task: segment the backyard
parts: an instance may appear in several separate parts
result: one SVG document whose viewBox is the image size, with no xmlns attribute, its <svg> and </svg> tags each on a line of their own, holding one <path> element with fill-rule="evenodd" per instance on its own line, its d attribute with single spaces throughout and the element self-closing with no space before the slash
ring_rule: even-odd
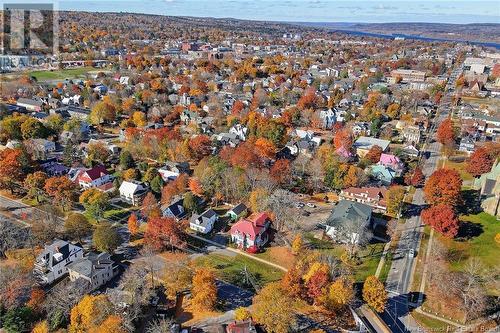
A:
<svg viewBox="0 0 500 333">
<path fill-rule="evenodd" d="M 210 254 L 199 257 L 195 259 L 195 264 L 201 266 L 206 266 L 214 268 L 219 279 L 232 284 L 245 288 L 251 288 L 254 284 L 261 286 L 273 281 L 276 281 L 282 278 L 284 272 L 278 269 L 272 267 L 242 255 L 238 255 L 230 256 L 219 253 L 210 253 Z"/>
</svg>

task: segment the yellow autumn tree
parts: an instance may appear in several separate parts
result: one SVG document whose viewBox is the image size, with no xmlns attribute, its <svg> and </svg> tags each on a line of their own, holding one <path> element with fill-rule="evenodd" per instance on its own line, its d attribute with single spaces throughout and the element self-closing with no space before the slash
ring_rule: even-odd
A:
<svg viewBox="0 0 500 333">
<path fill-rule="evenodd" d="M 351 279 L 344 277 L 340 277 L 331 284 L 328 289 L 326 304 L 329 309 L 336 310 L 341 308 L 351 303 L 355 297 L 355 293 L 353 287 L 353 282 Z"/>
<path fill-rule="evenodd" d="M 132 120 L 134 124 L 138 127 L 142 127 L 146 125 L 147 123 L 147 119 L 145 113 L 139 111 L 135 111 L 132 116 Z"/>
<path fill-rule="evenodd" d="M 247 308 L 243 307 L 238 307 L 234 312 L 234 319 L 237 321 L 242 321 L 247 320 L 251 318 L 251 313 Z"/>
<path fill-rule="evenodd" d="M 111 315 L 105 319 L 99 326 L 95 328 L 90 330 L 90 333 L 127 333 L 128 331 L 124 328 L 123 321 L 119 316 L 115 315 Z"/>
<path fill-rule="evenodd" d="M 253 308 L 252 317 L 255 321 L 263 326 L 270 333 L 287 333 L 289 329 L 294 323 L 296 318 L 293 310 L 294 304 L 294 300 L 281 286 L 279 282 L 268 283 L 263 289 L 261 289 L 253 300 Z"/>
<path fill-rule="evenodd" d="M 292 243 L 292 254 L 296 255 L 300 254 L 303 246 L 303 242 L 302 237 L 300 234 L 297 234 L 294 239 Z"/>
<path fill-rule="evenodd" d="M 85 333 L 98 327 L 106 319 L 108 314 L 107 311 L 113 306 L 105 295 L 100 295 L 96 296 L 86 295 L 80 301 L 80 302 L 71 309 L 69 331 L 71 333 Z"/>
<path fill-rule="evenodd" d="M 267 197 L 268 199 L 269 193 L 264 188 L 258 187 L 250 193 L 249 201 L 250 207 L 253 212 L 257 212 L 262 210 L 265 209 L 266 203 Z"/>
<path fill-rule="evenodd" d="M 215 283 L 215 277 L 214 273 L 211 269 L 203 267 L 196 270 L 193 277 L 192 288 L 192 303 L 198 311 L 209 311 L 214 309 L 217 299 L 217 289 Z"/>
<path fill-rule="evenodd" d="M 383 284 L 377 277 L 372 275 L 367 277 L 364 283 L 363 288 L 362 294 L 365 302 L 376 311 L 380 313 L 384 311 L 387 301 L 387 292 Z"/>
<path fill-rule="evenodd" d="M 49 333 L 49 328 L 48 324 L 46 320 L 39 322 L 33 327 L 32 333 Z"/>
<path fill-rule="evenodd" d="M 318 272 L 323 272 L 328 274 L 329 272 L 329 268 L 327 264 L 318 262 L 313 262 L 310 266 L 309 270 L 307 272 L 303 277 L 304 282 L 307 284 L 312 277 Z"/>
</svg>

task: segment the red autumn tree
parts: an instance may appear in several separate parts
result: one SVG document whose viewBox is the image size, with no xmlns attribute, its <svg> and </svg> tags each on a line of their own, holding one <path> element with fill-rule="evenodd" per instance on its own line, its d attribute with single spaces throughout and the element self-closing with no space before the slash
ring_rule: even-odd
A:
<svg viewBox="0 0 500 333">
<path fill-rule="evenodd" d="M 211 141 L 209 137 L 205 135 L 199 135 L 195 137 L 192 137 L 189 141 L 189 147 L 193 154 L 195 158 L 199 160 L 200 159 L 205 156 L 209 155 L 211 151 L 211 145 L 212 145 Z"/>
<path fill-rule="evenodd" d="M 138 233 L 139 229 L 139 225 L 136 214 L 132 213 L 129 218 L 127 223 L 128 227 L 128 229 L 131 235 L 135 235 Z"/>
<path fill-rule="evenodd" d="M 160 215 L 158 211 L 159 211 L 158 203 L 156 199 L 152 193 L 148 192 L 144 199 L 142 203 L 141 209 L 141 213 L 146 217 L 148 218 L 152 218 Z"/>
<path fill-rule="evenodd" d="M 45 298 L 45 291 L 38 287 L 36 287 L 32 289 L 30 299 L 27 303 L 29 307 L 37 312 L 41 311 Z"/>
<path fill-rule="evenodd" d="M 412 186 L 416 187 L 420 187 L 424 185 L 425 181 L 425 177 L 420 167 L 416 167 L 413 171 L 411 171 L 405 175 L 405 183 Z"/>
<path fill-rule="evenodd" d="M 441 204 L 449 205 L 455 207 L 460 202 L 462 181 L 458 172 L 453 169 L 442 168 L 435 171 L 428 179 L 423 189 L 425 199 L 430 205 L 435 206 Z"/>
<path fill-rule="evenodd" d="M 233 104 L 231 112 L 233 115 L 237 116 L 241 115 L 241 113 L 244 109 L 245 106 L 243 102 L 239 100 L 238 100 L 233 103 Z"/>
<path fill-rule="evenodd" d="M 230 161 L 233 166 L 237 166 L 242 168 L 247 169 L 251 166 L 256 167 L 260 165 L 260 159 L 258 155 L 255 150 L 255 147 L 249 142 L 245 142 L 237 146 L 230 158 Z"/>
<path fill-rule="evenodd" d="M 422 211 L 421 216 L 424 223 L 430 226 L 437 231 L 442 234 L 446 237 L 451 238 L 455 237 L 458 233 L 459 227 L 459 221 L 456 215 L 452 206 L 443 204 L 440 204 L 435 206 L 428 208 Z"/>
<path fill-rule="evenodd" d="M 289 160 L 285 159 L 278 159 L 271 168 L 270 170 L 270 174 L 273 179 L 277 182 L 281 184 L 283 184 L 289 181 L 291 177 L 291 168 Z"/>
<path fill-rule="evenodd" d="M 453 145 L 455 141 L 455 135 L 451 118 L 448 118 L 442 122 L 439 126 L 437 130 L 437 140 L 444 145 L 447 146 Z"/>
<path fill-rule="evenodd" d="M 493 164 L 493 161 L 485 148 L 482 147 L 475 150 L 471 155 L 466 166 L 466 171 L 470 173 L 472 176 L 477 177 L 481 176 L 481 175 L 490 171 Z"/>
<path fill-rule="evenodd" d="M 336 149 L 340 149 L 341 148 L 349 150 L 352 148 L 353 140 L 352 135 L 349 129 L 345 128 L 336 131 L 334 138 L 334 145 Z"/>
<path fill-rule="evenodd" d="M 329 284 L 329 277 L 328 272 L 322 270 L 318 270 L 312 275 L 306 285 L 307 289 L 307 295 L 312 299 L 315 304 L 319 303 L 323 295 L 325 287 Z"/>
<path fill-rule="evenodd" d="M 366 159 L 373 163 L 378 163 L 380 159 L 380 157 L 383 151 L 381 147 L 377 145 L 374 145 L 367 153 L 365 156 Z"/>
<path fill-rule="evenodd" d="M 184 246 L 183 233 L 178 223 L 173 218 L 167 217 L 155 217 L 148 220 L 147 228 L 144 239 L 145 243 L 153 249 L 157 251 L 163 250 L 168 246 L 170 246 L 172 250 L 177 247 L 178 248 Z"/>
<path fill-rule="evenodd" d="M 63 207 L 69 207 L 75 194 L 75 184 L 69 180 L 66 176 L 61 176 L 59 177 L 52 177 L 46 180 L 45 184 L 44 189 L 47 194 L 52 197 L 55 204 L 59 204 Z"/>
</svg>

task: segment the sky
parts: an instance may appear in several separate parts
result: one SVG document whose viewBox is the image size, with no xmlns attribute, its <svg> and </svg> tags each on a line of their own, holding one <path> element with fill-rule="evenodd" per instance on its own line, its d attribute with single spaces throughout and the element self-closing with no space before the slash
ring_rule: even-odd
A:
<svg viewBox="0 0 500 333">
<path fill-rule="evenodd" d="M 450 23 L 500 23 L 500 1 L 466 0 L 394 0 L 390 1 L 364 0 L 339 1 L 333 0 L 144 0 L 140 1 L 134 0 L 59 0 L 58 5 L 61 10 L 98 11 L 105 12 L 129 12 L 181 16 L 212 17 L 228 17 L 242 19 L 279 21 L 290 22 L 363 22 L 372 23 L 395 22 L 427 22 Z M 0 3 L 18 1 L 0 0 Z M 49 2 L 52 0 L 45 0 L 42 2 Z"/>
</svg>

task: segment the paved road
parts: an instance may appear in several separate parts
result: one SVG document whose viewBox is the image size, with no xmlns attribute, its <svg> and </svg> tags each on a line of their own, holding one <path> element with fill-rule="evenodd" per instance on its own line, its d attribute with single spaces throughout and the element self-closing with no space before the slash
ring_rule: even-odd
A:
<svg viewBox="0 0 500 333">
<path fill-rule="evenodd" d="M 401 236 L 395 251 L 390 271 L 386 280 L 386 288 L 389 293 L 389 299 L 386 311 L 380 316 L 393 332 L 399 333 L 408 332 L 421 332 L 422 330 L 409 314 L 408 293 L 415 259 L 408 256 L 409 249 L 414 249 L 415 256 L 419 255 L 418 250 L 422 233 L 422 224 L 420 218 L 420 209 L 425 203 L 422 189 L 417 189 L 413 197 L 412 204 L 417 208 L 414 212 L 414 216 L 406 220 L 406 223 L 400 226 Z M 428 140 L 424 146 L 427 157 L 422 166 L 422 171 L 426 177 L 430 176 L 436 169 L 441 155 L 441 144 L 437 142 L 432 142 L 434 138 L 436 130 L 440 123 L 447 118 L 450 114 L 452 94 L 447 92 L 443 97 L 439 106 L 438 111 L 428 135 Z M 449 80 L 450 84 L 446 86 L 446 91 L 453 86 L 459 74 L 459 70 L 454 70 L 450 76 Z"/>
</svg>

